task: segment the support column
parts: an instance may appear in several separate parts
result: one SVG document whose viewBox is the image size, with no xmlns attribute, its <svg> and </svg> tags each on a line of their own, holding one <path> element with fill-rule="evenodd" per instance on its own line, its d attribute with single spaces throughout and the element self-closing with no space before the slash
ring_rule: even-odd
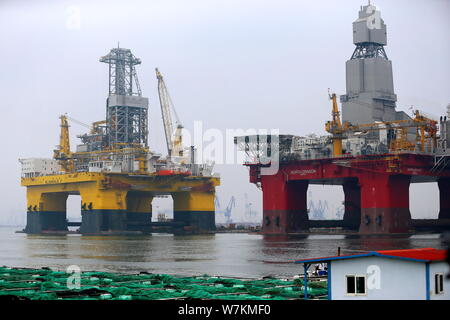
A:
<svg viewBox="0 0 450 320">
<path fill-rule="evenodd" d="M 127 219 L 126 200 L 127 190 L 113 189 L 98 189 L 95 184 L 86 186 L 80 187 L 80 193 L 82 200 L 81 212 L 82 218 L 82 223 L 79 231 L 83 234 L 99 234 L 115 232 L 122 232 L 127 230 Z"/>
<path fill-rule="evenodd" d="M 283 174 L 280 170 L 276 175 L 272 175 L 262 176 L 263 204 L 263 210 L 262 233 L 267 234 L 283 234 L 303 231 L 309 229 L 307 210 L 307 196 L 308 180 L 290 181 L 286 182 Z"/>
<path fill-rule="evenodd" d="M 450 178 L 440 178 L 438 181 L 439 193 L 440 205 L 440 209 L 438 217 L 440 219 L 450 219 Z"/>
<path fill-rule="evenodd" d="M 214 202 L 215 196 L 215 192 L 206 192 L 193 191 L 189 192 L 176 192 L 172 194 L 174 202 L 174 222 L 181 222 L 185 225 L 184 230 L 196 233 L 208 233 L 215 230 L 215 206 Z"/>
<path fill-rule="evenodd" d="M 140 192 L 128 192 L 126 199 L 127 209 L 127 229 L 133 231 L 141 231 L 147 233 L 151 232 L 152 209 L 152 205 L 153 195 Z"/>
<path fill-rule="evenodd" d="M 34 234 L 38 234 L 44 231 L 68 231 L 66 215 L 66 202 L 68 195 L 67 193 L 44 193 L 35 187 L 27 187 L 27 224 L 24 230 L 27 233 Z"/>
<path fill-rule="evenodd" d="M 409 207 L 409 194 L 410 176 L 400 175 L 393 175 L 367 172 L 360 175 L 361 197 L 361 216 L 360 233 L 409 233 L 412 227 L 411 218 Z"/>
<path fill-rule="evenodd" d="M 344 196 L 345 197 L 344 202 L 345 210 L 343 219 L 345 227 L 351 229 L 358 230 L 361 220 L 361 190 L 359 185 L 357 179 L 349 180 L 344 182 L 343 186 Z"/>
</svg>

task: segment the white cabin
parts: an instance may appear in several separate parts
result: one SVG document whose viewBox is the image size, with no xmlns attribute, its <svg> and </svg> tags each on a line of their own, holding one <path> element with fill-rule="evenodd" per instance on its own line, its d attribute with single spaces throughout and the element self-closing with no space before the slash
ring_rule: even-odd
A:
<svg viewBox="0 0 450 320">
<path fill-rule="evenodd" d="M 18 159 L 22 166 L 21 171 L 21 176 L 24 178 L 29 178 L 41 176 L 46 175 L 58 174 L 61 169 L 59 164 L 57 160 L 46 158 L 30 158 L 26 159 Z"/>
<path fill-rule="evenodd" d="M 304 264 L 306 288 L 308 281 L 308 271 L 311 266 L 317 264 L 327 264 L 328 292 L 328 299 L 337 300 L 450 300 L 450 280 L 447 276 L 450 272 L 448 263 L 446 261 L 447 251 L 430 248 L 421 249 L 394 250 L 374 251 L 362 254 L 309 259 L 297 261 L 295 262 Z"/>
</svg>

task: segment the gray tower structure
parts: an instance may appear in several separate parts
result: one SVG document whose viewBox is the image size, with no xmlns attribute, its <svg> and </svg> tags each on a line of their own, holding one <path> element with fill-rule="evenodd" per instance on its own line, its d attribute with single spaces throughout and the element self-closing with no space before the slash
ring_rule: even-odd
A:
<svg viewBox="0 0 450 320">
<path fill-rule="evenodd" d="M 141 60 L 135 57 L 130 50 L 118 47 L 112 49 L 107 55 L 100 58 L 100 62 L 108 63 L 109 67 L 109 94 L 107 99 L 106 126 L 107 145 L 110 147 L 119 148 L 134 146 L 148 146 L 148 98 L 142 97 L 135 66 L 141 63 Z"/>
<path fill-rule="evenodd" d="M 398 112 L 395 110 L 397 97 L 394 92 L 392 66 L 392 62 L 387 57 L 384 47 L 387 43 L 387 29 L 379 11 L 377 11 L 375 6 L 369 4 L 360 8 L 358 19 L 353 22 L 353 42 L 356 47 L 350 59 L 346 63 L 346 94 L 341 96 L 342 108 L 342 119 L 353 124 L 371 123 L 375 121 L 388 121 L 405 119 L 410 118 L 403 112 Z"/>
</svg>

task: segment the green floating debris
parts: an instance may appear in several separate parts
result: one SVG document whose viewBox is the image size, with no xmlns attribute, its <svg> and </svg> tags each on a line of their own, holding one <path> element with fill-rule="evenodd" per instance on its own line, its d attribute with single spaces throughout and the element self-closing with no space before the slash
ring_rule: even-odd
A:
<svg viewBox="0 0 450 320">
<path fill-rule="evenodd" d="M 32 269 L 0 267 L 0 295 L 15 296 L 22 299 L 41 300 L 117 300 L 202 299 L 247 300 L 275 300 L 304 299 L 303 281 L 299 279 L 277 279 L 271 278 L 250 280 L 246 279 L 233 279 L 207 275 L 188 277 L 180 277 L 162 274 L 143 273 L 137 274 L 123 274 L 103 272 L 84 272 L 80 274 L 79 287 L 71 287 L 76 283 L 69 279 L 73 274 L 47 269 Z M 327 295 L 327 281 L 308 281 L 308 298 L 323 297 Z M 70 289 L 67 284 L 71 284 Z"/>
</svg>

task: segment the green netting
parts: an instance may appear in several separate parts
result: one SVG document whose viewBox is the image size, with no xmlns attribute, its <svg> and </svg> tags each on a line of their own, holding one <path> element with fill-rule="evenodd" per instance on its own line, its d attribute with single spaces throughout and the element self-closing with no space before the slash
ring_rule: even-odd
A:
<svg viewBox="0 0 450 320">
<path fill-rule="evenodd" d="M 68 289 L 67 284 L 69 273 L 47 269 L 31 269 L 0 267 L 0 296 L 13 297 L 36 300 L 76 299 L 91 300 L 148 300 L 171 299 L 214 299 L 237 300 L 270 300 L 303 299 L 304 295 L 303 281 L 299 279 L 292 280 L 280 279 L 257 279 L 253 280 L 213 277 L 206 275 L 194 277 L 181 277 L 162 274 L 151 274 L 147 273 L 135 274 L 121 274 L 102 272 L 81 272 L 80 287 L 77 289 Z M 324 298 L 327 294 L 327 281 L 308 281 L 308 298 Z"/>
</svg>

